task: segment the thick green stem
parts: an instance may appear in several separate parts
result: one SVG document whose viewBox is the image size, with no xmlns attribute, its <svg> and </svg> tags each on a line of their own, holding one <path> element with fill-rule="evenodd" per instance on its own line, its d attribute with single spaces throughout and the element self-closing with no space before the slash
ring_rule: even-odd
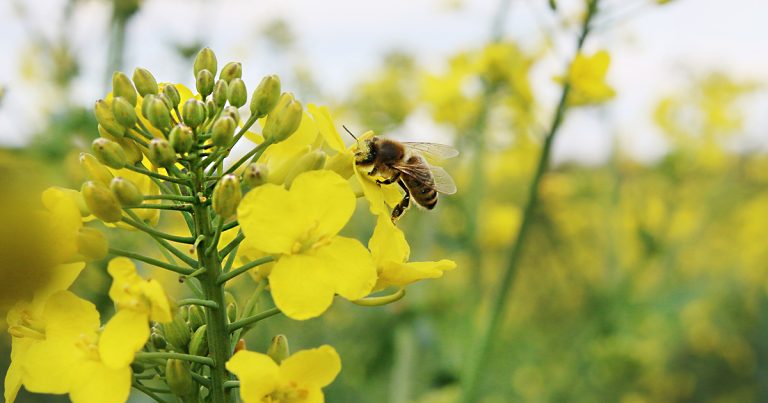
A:
<svg viewBox="0 0 768 403">
<path fill-rule="evenodd" d="M 530 226 L 534 219 L 534 215 L 538 201 L 540 182 L 549 164 L 553 142 L 563 120 L 567 107 L 567 102 L 571 87 L 571 82 L 566 82 L 563 86 L 558 105 L 549 130 L 544 141 L 533 178 L 530 185 L 528 200 L 525 206 L 522 220 L 518 229 L 516 241 L 510 250 L 507 266 L 498 282 L 498 288 L 495 293 L 490 308 L 490 316 L 479 334 L 476 351 L 470 355 L 461 399 L 462 403 L 473 403 L 479 400 L 479 382 L 485 365 L 489 358 L 490 348 L 500 325 L 500 320 L 505 312 L 508 299 L 508 295 L 514 280 Z M 590 0 L 580 35 L 577 42 L 576 53 L 580 52 L 590 29 L 590 23 L 596 12 L 598 0 Z"/>
</svg>

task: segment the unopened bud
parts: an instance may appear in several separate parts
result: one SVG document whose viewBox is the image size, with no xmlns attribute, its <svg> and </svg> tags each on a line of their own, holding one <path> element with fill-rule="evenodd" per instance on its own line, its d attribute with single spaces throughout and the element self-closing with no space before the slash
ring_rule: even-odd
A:
<svg viewBox="0 0 768 403">
<path fill-rule="evenodd" d="M 137 102 L 137 94 L 135 89 L 129 77 L 125 74 L 121 72 L 114 72 L 112 77 L 113 95 L 115 97 L 122 97 L 127 101 L 133 106 L 135 106 Z"/>
<path fill-rule="evenodd" d="M 134 127 L 138 118 L 135 110 L 134 106 L 129 103 L 125 98 L 121 97 L 113 98 L 112 104 L 112 108 L 113 114 L 117 122 L 121 125 L 127 128 Z"/>
<path fill-rule="evenodd" d="M 165 340 L 169 343 L 178 351 L 187 351 L 187 347 L 190 341 L 191 336 L 189 327 L 182 316 L 177 314 L 172 322 L 162 324 L 163 333 L 165 336 Z"/>
<path fill-rule="evenodd" d="M 138 92 L 142 97 L 144 97 L 149 94 L 157 94 L 159 90 L 157 82 L 155 78 L 149 70 L 142 68 L 135 68 L 133 75 L 133 81 Z"/>
<path fill-rule="evenodd" d="M 106 237 L 102 232 L 95 228 L 89 227 L 81 227 L 78 231 L 77 243 L 78 249 L 78 255 L 85 261 L 93 261 L 102 259 L 108 254 L 108 241 Z"/>
<path fill-rule="evenodd" d="M 303 112 L 301 104 L 298 101 L 290 100 L 281 108 L 276 107 L 268 116 L 263 132 L 265 139 L 270 142 L 275 143 L 285 140 L 297 130 L 301 122 Z"/>
<path fill-rule="evenodd" d="M 191 98 L 185 102 L 182 108 L 182 116 L 185 124 L 192 128 L 196 128 L 205 121 L 206 117 L 206 112 L 205 105 L 202 101 L 192 98 Z"/>
<path fill-rule="evenodd" d="M 288 172 L 285 179 L 285 184 L 289 187 L 294 179 L 300 174 L 304 172 L 320 169 L 324 167 L 326 159 L 326 154 L 320 150 L 316 150 L 304 154 L 295 161 L 292 168 Z"/>
<path fill-rule="evenodd" d="M 267 355 L 275 361 L 279 365 L 284 359 L 288 358 L 290 354 L 288 342 L 287 337 L 281 334 L 278 334 L 272 338 L 270 345 L 267 351 Z"/>
<path fill-rule="evenodd" d="M 214 188 L 212 206 L 214 211 L 223 218 L 228 218 L 235 214 L 236 211 L 241 199 L 241 189 L 239 181 L 235 175 L 231 174 L 227 174 L 221 178 Z"/>
<path fill-rule="evenodd" d="M 127 164 L 127 158 L 123 149 L 118 143 L 102 138 L 97 138 L 92 143 L 92 149 L 97 159 L 103 164 L 115 169 L 121 169 Z"/>
<path fill-rule="evenodd" d="M 229 62 L 223 67 L 219 77 L 221 79 L 228 82 L 236 78 L 242 78 L 242 68 L 241 63 L 237 62 Z"/>
<path fill-rule="evenodd" d="M 150 140 L 148 156 L 151 162 L 158 167 L 168 167 L 172 165 L 176 162 L 176 153 L 167 140 L 158 138 Z"/>
<path fill-rule="evenodd" d="M 213 99 L 209 98 L 207 100 L 205 104 L 207 115 L 207 117 L 211 119 L 215 117 L 218 110 L 218 109 Z"/>
<path fill-rule="evenodd" d="M 130 364 L 131 371 L 135 374 L 138 374 L 144 372 L 146 368 L 144 364 L 143 363 L 138 361 L 135 361 Z"/>
<path fill-rule="evenodd" d="M 232 143 L 236 123 L 230 116 L 222 116 L 214 122 L 212 130 L 211 139 L 212 143 L 216 146 L 223 147 L 228 147 Z"/>
<path fill-rule="evenodd" d="M 98 131 L 101 137 L 118 143 L 123 149 L 129 164 L 135 164 L 143 159 L 143 155 L 139 146 L 132 139 L 125 137 L 118 137 L 114 136 L 108 132 L 100 125 L 98 125 Z"/>
<path fill-rule="evenodd" d="M 167 347 L 167 343 L 165 339 L 162 335 L 158 333 L 153 331 L 151 334 L 150 339 L 151 342 L 154 347 L 159 350 L 163 350 Z"/>
<path fill-rule="evenodd" d="M 124 206 L 132 206 L 141 204 L 143 200 L 143 196 L 140 190 L 133 182 L 128 179 L 120 177 L 115 177 L 110 184 L 110 189 L 120 204 Z"/>
<path fill-rule="evenodd" d="M 228 91 L 228 95 L 227 97 L 231 105 L 238 108 L 246 104 L 247 98 L 247 91 L 246 86 L 243 80 L 239 78 L 234 78 L 229 82 Z"/>
<path fill-rule="evenodd" d="M 146 117 L 155 128 L 162 130 L 167 128 L 171 125 L 170 113 L 168 107 L 161 96 L 154 96 L 147 99 L 148 103 L 146 110 Z"/>
<path fill-rule="evenodd" d="M 240 121 L 240 114 L 238 109 L 232 106 L 226 106 L 222 112 L 222 116 L 228 116 L 232 118 L 235 122 L 236 126 Z"/>
<path fill-rule="evenodd" d="M 207 328 L 207 325 L 203 324 L 202 326 L 198 327 L 192 336 L 189 346 L 189 353 L 193 355 L 200 356 L 206 356 L 208 353 Z"/>
<path fill-rule="evenodd" d="M 228 85 L 226 81 L 222 80 L 218 80 L 215 85 L 213 91 L 212 96 L 213 102 L 214 100 L 215 105 L 221 108 L 225 105 L 227 101 L 228 91 Z"/>
<path fill-rule="evenodd" d="M 207 70 L 214 74 L 217 72 L 217 61 L 216 57 L 214 53 L 210 48 L 206 47 L 206 48 L 201 49 L 197 55 L 193 65 L 194 69 L 194 75 L 196 78 L 201 70 Z"/>
<path fill-rule="evenodd" d="M 101 126 L 111 134 L 117 137 L 123 137 L 126 129 L 123 125 L 119 124 L 115 117 L 111 107 L 103 100 L 98 100 L 95 104 L 94 111 L 96 119 Z"/>
<path fill-rule="evenodd" d="M 245 169 L 243 173 L 243 183 L 250 188 L 254 188 L 262 185 L 267 182 L 268 169 L 268 165 L 261 163 L 250 163 Z"/>
<path fill-rule="evenodd" d="M 197 387 L 192 377 L 191 372 L 190 364 L 184 360 L 174 359 L 168 359 L 166 363 L 166 371 L 165 375 L 166 381 L 171 392 L 175 395 L 185 400 L 196 392 Z"/>
<path fill-rule="evenodd" d="M 170 101 L 169 110 L 172 110 L 178 107 L 178 106 L 181 101 L 180 93 L 179 92 L 175 85 L 171 84 L 166 84 L 163 89 L 163 93 L 168 99 Z"/>
<path fill-rule="evenodd" d="M 201 306 L 194 305 L 189 308 L 188 317 L 188 322 L 190 327 L 193 331 L 197 329 L 206 323 L 205 314 L 204 310 Z"/>
<path fill-rule="evenodd" d="M 276 75 L 270 75 L 263 78 L 253 93 L 250 106 L 251 115 L 260 118 L 268 114 L 276 105 L 280 96 L 281 85 L 279 77 Z"/>
<path fill-rule="evenodd" d="M 190 127 L 183 125 L 176 125 L 171 131 L 169 135 L 169 142 L 175 151 L 180 154 L 190 152 L 194 144 L 194 135 L 192 130 Z"/>
<path fill-rule="evenodd" d="M 159 99 L 160 99 L 169 111 L 173 110 L 174 109 L 174 105 L 172 100 L 171 99 L 167 94 L 163 93 L 160 94 L 159 94 L 154 98 Z"/>
<path fill-rule="evenodd" d="M 81 192 L 88 207 L 92 214 L 102 221 L 108 223 L 118 222 L 122 217 L 122 213 L 120 205 L 118 201 L 106 185 L 100 182 L 92 181 L 87 181 L 82 185 Z"/>
<path fill-rule="evenodd" d="M 108 186 L 111 181 L 113 176 L 109 169 L 99 162 L 98 159 L 91 154 L 85 153 L 81 153 L 79 158 L 80 164 L 84 171 L 88 179 L 101 183 Z"/>
<path fill-rule="evenodd" d="M 201 70 L 196 77 L 196 87 L 197 91 L 201 94 L 203 98 L 207 97 L 208 95 L 212 93 L 214 85 L 214 75 L 208 70 Z"/>
</svg>

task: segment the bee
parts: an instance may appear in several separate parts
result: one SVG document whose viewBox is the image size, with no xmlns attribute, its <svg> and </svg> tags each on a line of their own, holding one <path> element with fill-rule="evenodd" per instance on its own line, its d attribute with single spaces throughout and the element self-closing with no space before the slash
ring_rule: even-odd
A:
<svg viewBox="0 0 768 403">
<path fill-rule="evenodd" d="M 355 152 L 355 164 L 371 176 L 383 178 L 376 181 L 381 185 L 396 183 L 405 191 L 403 199 L 393 208 L 391 218 L 394 223 L 409 206 L 412 199 L 418 205 L 430 210 L 436 206 L 438 199 L 438 193 L 453 194 L 457 191 L 454 181 L 444 169 L 429 164 L 428 160 L 441 160 L 457 156 L 459 152 L 451 146 L 441 144 L 421 142 L 401 142 L 374 136 L 368 139 L 360 141 L 348 130 L 344 127 L 350 135 L 358 141 L 358 146 Z"/>
</svg>

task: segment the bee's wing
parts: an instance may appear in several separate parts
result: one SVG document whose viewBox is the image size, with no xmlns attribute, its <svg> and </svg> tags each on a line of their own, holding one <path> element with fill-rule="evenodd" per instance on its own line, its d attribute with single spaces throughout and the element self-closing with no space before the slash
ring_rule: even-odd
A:
<svg viewBox="0 0 768 403">
<path fill-rule="evenodd" d="M 449 174 L 443 168 L 435 166 L 430 166 L 431 173 L 434 179 L 435 187 L 434 185 L 435 190 L 441 193 L 446 194 L 452 194 L 456 193 L 457 189 L 455 182 Z"/>
<path fill-rule="evenodd" d="M 402 142 L 405 146 L 417 152 L 425 157 L 429 160 L 436 160 L 438 161 L 456 157 L 460 152 L 451 146 L 437 143 L 419 142 Z"/>
</svg>

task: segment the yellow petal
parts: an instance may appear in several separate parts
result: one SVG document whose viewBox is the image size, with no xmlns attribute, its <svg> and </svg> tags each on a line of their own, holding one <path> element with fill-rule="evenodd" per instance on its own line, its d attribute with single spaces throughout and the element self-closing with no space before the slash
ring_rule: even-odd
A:
<svg viewBox="0 0 768 403">
<path fill-rule="evenodd" d="M 108 273 L 113 277 L 113 281 L 109 291 L 109 296 L 116 304 L 127 300 L 129 301 L 135 299 L 127 291 L 134 285 L 139 283 L 143 280 L 136 272 L 136 268 L 134 264 L 130 259 L 123 257 L 118 257 L 111 260 L 108 265 Z"/>
<path fill-rule="evenodd" d="M 410 249 L 403 232 L 393 224 L 390 218 L 385 215 L 379 215 L 376 226 L 368 244 L 370 250 L 374 260 L 379 268 L 386 262 L 391 262 L 402 263 L 407 261 L 410 253 Z"/>
<path fill-rule="evenodd" d="M 281 185 L 265 184 L 247 193 L 238 207 L 237 216 L 242 230 L 245 236 L 244 244 L 255 249 L 268 253 L 290 253 L 296 241 L 307 232 L 306 206 L 299 205 Z"/>
<path fill-rule="evenodd" d="M 43 311 L 42 318 L 45 324 L 45 333 L 48 340 L 60 338 L 70 341 L 78 339 L 81 334 L 91 334 L 96 332 L 100 325 L 98 312 L 93 304 L 83 299 L 68 291 L 59 291 L 51 296 L 48 300 Z"/>
<path fill-rule="evenodd" d="M 157 322 L 164 323 L 172 321 L 172 316 L 169 302 L 166 294 L 161 284 L 153 279 L 142 283 L 142 293 L 149 301 L 151 305 L 150 319 Z"/>
<path fill-rule="evenodd" d="M 85 263 L 81 262 L 76 263 L 62 264 L 55 267 L 51 270 L 51 276 L 47 284 L 35 292 L 33 300 L 33 304 L 39 304 L 41 311 L 44 304 L 52 294 L 68 289 L 74 282 L 85 266 Z"/>
<path fill-rule="evenodd" d="M 287 316 L 293 319 L 300 320 L 312 318 L 320 315 L 331 305 L 334 295 L 333 279 L 328 276 L 328 268 L 323 266 L 330 263 L 312 256 L 299 254 L 283 256 L 276 263 L 269 276 L 269 282 L 273 298 L 277 307 Z"/>
<path fill-rule="evenodd" d="M 233 355 L 231 359 L 226 363 L 226 368 L 231 372 L 237 376 L 240 381 L 240 397 L 246 403 L 260 403 L 263 397 L 273 392 L 277 384 L 278 374 L 278 365 L 267 355 L 245 350 L 241 350 Z"/>
<path fill-rule="evenodd" d="M 356 239 L 337 236 L 332 239 L 329 244 L 317 249 L 315 256 L 321 263 L 317 265 L 317 270 L 323 272 L 323 274 L 333 286 L 335 293 L 349 300 L 361 299 L 370 293 L 377 279 L 376 269 L 369 251 Z"/>
<path fill-rule="evenodd" d="M 402 287 L 417 281 L 425 279 L 442 277 L 443 271 L 452 269 L 456 267 L 455 262 L 448 260 L 443 260 L 436 262 L 418 262 L 404 263 L 388 262 L 379 268 L 379 281 L 375 289 L 383 289 L 391 286 Z"/>
<path fill-rule="evenodd" d="M 6 403 L 10 403 L 14 401 L 22 384 L 22 380 L 23 372 L 22 363 L 26 360 L 26 356 L 29 348 L 36 342 L 30 339 L 13 337 L 12 340 L 11 361 L 7 371 L 4 383 L 4 398 Z"/>
<path fill-rule="evenodd" d="M 306 212 L 310 220 L 308 227 L 316 223 L 315 234 L 329 236 L 335 235 L 346 225 L 354 211 L 356 200 L 355 196 L 347 181 L 334 172 L 323 170 L 304 172 L 296 177 L 292 184 L 290 192 Z"/>
<path fill-rule="evenodd" d="M 59 339 L 49 339 L 31 346 L 27 354 L 26 359 L 22 364 L 24 385 L 27 390 L 37 393 L 64 394 L 68 392 L 72 379 L 72 369 L 82 355 L 75 345 L 76 338 Z"/>
<path fill-rule="evenodd" d="M 102 334 L 99 340 L 99 353 L 104 364 L 111 368 L 117 369 L 127 367 L 133 360 L 136 351 L 140 350 L 144 346 L 150 335 L 147 313 L 134 311 L 129 309 L 123 309 L 117 311 L 105 326 Z"/>
<path fill-rule="evenodd" d="M 307 109 L 314 119 L 317 126 L 323 138 L 330 148 L 340 153 L 346 151 L 346 147 L 334 124 L 327 107 L 323 106 L 318 107 L 313 104 L 308 104 Z"/>
<path fill-rule="evenodd" d="M 89 360 L 81 363 L 77 367 L 73 368 L 75 374 L 70 392 L 70 398 L 73 403 L 121 403 L 126 402 L 130 393 L 131 381 L 131 369 L 127 366 L 116 369 L 109 368 L 102 363 L 94 360 Z"/>
<path fill-rule="evenodd" d="M 305 389 L 306 395 L 302 401 L 302 403 L 324 403 L 324 396 L 322 390 L 319 388 L 315 388 L 311 387 Z"/>
<path fill-rule="evenodd" d="M 338 354 L 334 348 L 328 345 L 324 345 L 318 348 L 300 351 L 290 356 L 281 363 L 280 370 L 280 377 L 282 381 L 294 382 L 299 385 L 305 385 L 319 387 L 324 387 L 331 383 L 336 377 L 341 369 L 341 361 Z"/>
<path fill-rule="evenodd" d="M 56 262 L 61 262 L 69 260 L 77 254 L 77 233 L 79 228 L 82 227 L 82 220 L 78 206 L 74 199 L 58 188 L 52 187 L 45 190 L 42 195 L 42 202 L 51 214 L 49 220 L 51 235 L 49 239 L 52 244 L 48 246 L 53 253 Z"/>
</svg>

